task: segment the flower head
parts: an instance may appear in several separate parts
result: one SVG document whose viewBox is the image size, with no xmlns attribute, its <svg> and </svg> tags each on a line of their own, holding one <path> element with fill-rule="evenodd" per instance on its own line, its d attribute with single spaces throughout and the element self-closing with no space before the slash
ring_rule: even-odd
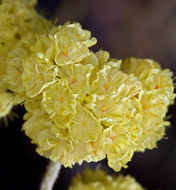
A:
<svg viewBox="0 0 176 190">
<path fill-rule="evenodd" d="M 130 175 L 124 176 L 121 175 L 117 177 L 108 175 L 107 176 L 103 170 L 95 170 L 85 169 L 82 174 L 79 174 L 75 176 L 72 180 L 72 182 L 69 188 L 69 190 L 83 190 L 81 189 L 88 190 L 105 190 L 103 189 L 110 190 L 141 190 L 144 188 L 137 182 L 136 182 L 135 178 L 131 177 Z"/>
<path fill-rule="evenodd" d="M 36 151 L 41 155 L 54 161 L 59 161 L 66 167 L 71 167 L 76 163 L 81 164 L 84 160 L 88 162 L 101 160 L 107 157 L 109 166 L 118 171 L 123 167 L 127 168 L 127 163 L 131 160 L 135 151 L 143 151 L 147 148 L 152 148 L 156 146 L 156 142 L 164 136 L 165 126 L 170 124 L 164 120 L 169 105 L 173 102 L 175 97 L 172 77 L 172 73 L 168 70 L 162 70 L 159 64 L 151 60 L 146 60 L 131 58 L 124 61 L 110 58 L 110 54 L 103 50 L 93 53 L 89 48 L 96 43 L 96 39 L 91 37 L 91 33 L 83 29 L 79 23 L 65 23 L 64 25 L 54 26 L 47 20 L 38 14 L 34 9 L 35 1 L 19 0 L 14 1 L 10 0 L 2 0 L 0 4 L 0 78 L 2 78 L 0 85 L 0 117 L 5 116 L 10 111 L 11 107 L 15 104 L 24 102 L 27 112 L 24 117 L 25 121 L 23 128 L 27 136 L 31 138 L 31 142 L 37 145 Z"/>
<path fill-rule="evenodd" d="M 56 60 L 53 62 L 53 56 L 44 57 L 36 55 L 32 61 L 30 57 L 25 63 L 23 74 L 23 81 L 28 96 L 38 102 L 37 107 L 30 107 L 31 101 L 25 104 L 29 113 L 25 116 L 26 121 L 23 128 L 32 141 L 38 145 L 37 152 L 42 155 L 54 161 L 58 160 L 65 166 L 71 166 L 76 163 L 81 163 L 85 160 L 89 162 L 92 161 L 98 161 L 108 156 L 109 166 L 118 171 L 122 167 L 126 167 L 126 163 L 131 160 L 132 155 L 137 148 L 137 140 L 141 133 L 140 122 L 142 117 L 140 101 L 140 93 L 142 93 L 141 84 L 134 75 L 128 75 L 120 71 L 120 61 L 108 59 L 106 55 L 103 59 L 104 54 L 102 50 L 94 55 L 92 51 L 83 59 L 77 63 L 73 62 L 62 62 L 62 65 L 55 64 Z M 40 128 L 36 131 L 37 127 L 31 121 L 37 122 L 39 115 L 39 109 L 53 125 L 46 129 L 51 131 L 45 133 L 45 138 L 48 139 L 52 138 L 53 142 L 58 142 L 51 145 L 50 141 L 46 141 L 40 140 L 42 134 L 45 127 Z M 35 67 L 42 65 L 42 69 L 40 69 L 43 73 L 40 79 Z M 60 131 L 66 131 L 64 140 L 60 138 Z M 62 142 L 64 146 L 68 146 L 63 153 L 61 150 Z M 47 68 L 51 68 L 53 73 L 50 76 Z M 46 48 L 42 55 L 47 55 L 48 49 Z M 51 150 L 46 153 L 44 147 Z M 99 61 L 104 65 L 99 68 Z M 55 53 L 57 49 L 49 51 Z M 26 68 L 31 66 L 30 72 Z M 31 81 L 29 76 L 33 76 Z M 27 84 L 31 88 L 27 89 Z M 36 93 L 29 95 L 35 91 Z"/>
<path fill-rule="evenodd" d="M 36 34 L 46 33 L 46 29 L 50 27 L 51 23 L 47 20 L 38 14 L 34 8 L 36 1 L 34 0 L 26 1 L 28 0 L 15 0 L 17 1 L 9 0 L 2 0 L 0 4 L 0 65 L 3 70 L 1 70 L 3 76 L 1 83 L 3 83 L 7 90 L 13 91 L 14 98 L 14 104 L 21 103 L 27 99 L 26 93 L 23 84 L 22 77 L 23 69 L 22 65 L 25 59 L 29 56 L 31 44 L 35 41 Z"/>
<path fill-rule="evenodd" d="M 169 121 L 165 121 L 165 117 L 168 109 L 168 106 L 173 103 L 175 97 L 173 84 L 172 73 L 168 69 L 162 70 L 159 64 L 152 60 L 146 59 L 139 59 L 131 58 L 125 60 L 122 64 L 122 70 L 129 74 L 134 74 L 141 82 L 143 87 L 144 93 L 142 94 L 141 101 L 143 115 L 142 126 L 143 131 L 142 135 L 139 139 L 139 145 L 138 150 L 143 152 L 146 148 L 151 149 L 155 147 L 158 140 L 160 140 L 165 134 L 165 127 L 169 125 Z"/>
</svg>

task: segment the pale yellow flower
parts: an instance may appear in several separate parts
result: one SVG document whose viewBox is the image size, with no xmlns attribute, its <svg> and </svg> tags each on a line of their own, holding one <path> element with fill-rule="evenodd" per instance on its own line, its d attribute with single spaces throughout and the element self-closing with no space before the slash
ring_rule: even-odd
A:
<svg viewBox="0 0 176 190">
<path fill-rule="evenodd" d="M 53 83 L 57 75 L 57 69 L 54 65 L 50 64 L 41 63 L 39 60 L 32 57 L 29 58 L 29 59 L 23 62 L 23 71 L 22 76 L 23 84 L 26 90 L 26 93 L 28 97 L 34 97 L 41 93 L 43 90 L 44 89 Z"/>
<path fill-rule="evenodd" d="M 97 79 L 92 82 L 90 93 L 95 93 L 99 95 L 103 95 L 108 94 L 106 95 L 113 94 L 117 93 L 118 89 L 123 83 L 127 78 L 127 75 L 122 72 L 119 70 L 120 64 L 120 62 L 114 63 L 113 61 L 114 65 L 105 65 L 104 68 L 97 73 Z"/>
<path fill-rule="evenodd" d="M 63 78 L 67 80 L 69 84 L 69 86 L 73 92 L 73 93 L 78 94 L 84 94 L 88 93 L 90 87 L 89 82 L 90 75 L 93 68 L 94 67 L 90 64 L 85 65 L 81 64 L 70 64 L 68 65 L 67 65 L 60 67 L 60 72 L 62 73 L 58 74 Z"/>
<path fill-rule="evenodd" d="M 37 40 L 36 38 L 35 44 L 34 42 L 31 48 L 31 50 L 36 57 L 34 58 L 41 60 L 39 61 L 44 62 L 46 63 L 51 62 L 49 63 L 53 62 L 53 64 L 55 64 L 54 59 L 56 52 L 58 51 L 54 43 L 53 44 L 51 40 L 48 36 L 48 33 L 44 35 L 37 35 Z"/>
<path fill-rule="evenodd" d="M 80 62 L 83 58 L 89 55 L 89 50 L 88 48 L 92 46 L 96 43 L 96 39 L 94 38 L 91 39 L 91 34 L 88 30 L 83 30 L 80 24 L 78 23 L 69 24 L 71 23 L 66 23 L 62 26 L 54 27 L 51 31 L 49 35 L 50 39 L 52 40 L 55 45 L 56 51 L 55 60 L 56 64 L 60 65 L 61 66 L 67 64 L 76 63 Z"/>
<path fill-rule="evenodd" d="M 105 126 L 109 126 L 113 124 L 121 121 L 122 119 L 122 115 L 124 111 L 124 105 L 122 101 L 117 95 L 111 95 L 107 96 L 109 95 L 105 96 L 95 96 L 93 104 L 87 105 L 98 118 Z"/>
<path fill-rule="evenodd" d="M 98 95 L 96 94 L 92 95 L 93 99 L 91 103 L 86 105 L 89 109 L 91 109 L 93 113 L 97 116 L 102 123 L 103 125 L 108 126 L 112 125 L 115 123 L 120 122 L 127 113 L 129 108 L 128 104 L 131 104 L 131 113 L 135 113 L 141 110 L 136 110 L 135 106 L 135 99 L 131 100 L 136 95 L 137 99 L 141 99 L 141 95 L 143 92 L 141 88 L 141 85 L 134 76 L 128 76 L 128 81 L 126 78 L 127 76 L 124 74 L 121 75 L 125 77 L 125 81 L 121 84 L 115 83 L 110 85 L 109 89 L 114 89 L 114 93 L 111 95 Z M 100 87 L 96 89 L 99 91 Z"/>
<path fill-rule="evenodd" d="M 26 99 L 25 92 L 25 90 L 23 86 L 23 82 L 21 76 L 23 71 L 22 64 L 24 60 L 25 59 L 23 58 L 28 56 L 28 51 L 20 46 L 20 44 L 18 44 L 15 48 L 8 53 L 7 60 L 7 66 L 6 73 L 3 78 L 4 82 L 5 83 L 7 88 L 17 94 L 15 95 L 22 98 L 21 102 Z"/>
<path fill-rule="evenodd" d="M 99 136 L 98 136 L 96 141 L 91 141 L 87 143 L 87 154 L 85 158 L 84 159 L 85 161 L 90 162 L 96 162 L 101 160 L 105 158 L 106 158 L 106 154 L 104 150 L 104 146 L 103 144 L 105 140 L 103 134 L 101 133 L 100 132 Z"/>
<path fill-rule="evenodd" d="M 1 79 L 1 84 L 3 83 L 6 89 L 7 89 L 13 92 L 14 98 L 14 104 L 21 103 L 26 99 L 25 90 L 23 86 L 21 77 L 22 73 L 22 65 L 21 65 L 24 58 L 24 57 L 28 55 L 28 51 L 24 48 L 22 48 L 20 43 L 19 42 L 13 43 L 9 42 L 9 43 L 4 46 L 5 47 L 0 48 L 0 65 L 2 69 L 0 72 L 0 76 L 2 80 Z"/>
<path fill-rule="evenodd" d="M 105 154 L 102 148 L 102 140 L 99 136 L 98 139 L 96 141 L 92 141 L 87 143 L 81 142 L 81 141 L 77 144 L 71 141 L 70 141 L 72 145 L 70 149 L 70 150 L 69 154 L 65 155 L 64 159 L 62 161 L 65 167 L 71 167 L 76 164 L 74 163 L 82 164 L 83 161 L 92 162 L 96 162 L 105 158 Z"/>
<path fill-rule="evenodd" d="M 83 107 L 82 105 L 78 104 L 76 108 L 76 112 L 72 120 L 69 125 L 69 131 L 72 138 L 75 143 L 84 142 L 84 143 L 92 141 L 96 141 L 102 129 L 102 127 L 99 122 L 93 115 L 90 111 Z"/>
<path fill-rule="evenodd" d="M 44 110 L 49 114 L 51 118 L 53 118 L 56 123 L 61 126 L 66 127 L 66 124 L 68 124 L 73 116 L 75 112 L 77 102 L 76 101 L 76 97 L 69 88 L 68 86 L 68 82 L 64 79 L 60 79 L 60 80 L 55 82 L 55 83 L 44 90 L 43 95 L 42 105 Z"/>
</svg>

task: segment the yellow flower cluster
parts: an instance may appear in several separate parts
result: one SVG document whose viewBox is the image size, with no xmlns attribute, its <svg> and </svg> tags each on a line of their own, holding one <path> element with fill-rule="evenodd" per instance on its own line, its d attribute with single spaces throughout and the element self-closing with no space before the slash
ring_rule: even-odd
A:
<svg viewBox="0 0 176 190">
<path fill-rule="evenodd" d="M 142 107 L 143 117 L 141 125 L 143 131 L 141 136 L 138 141 L 139 142 L 138 151 L 145 151 L 145 148 L 152 149 L 156 146 L 156 142 L 162 138 L 165 134 L 165 126 L 171 125 L 165 118 L 169 105 L 172 104 L 175 97 L 172 77 L 173 73 L 166 69 L 162 70 L 158 63 L 148 59 L 139 59 L 131 58 L 125 60 L 122 64 L 122 70 L 129 74 L 134 74 L 142 84 L 144 92 L 141 99 L 141 103 Z"/>
<path fill-rule="evenodd" d="M 0 76 L 1 80 L 0 87 L 0 117 L 6 116 L 9 112 L 14 104 L 21 103 L 26 100 L 25 91 L 22 82 L 21 75 L 23 70 L 22 65 L 23 60 L 30 55 L 30 48 L 31 44 L 35 41 L 36 34 L 41 34 L 46 32 L 46 29 L 50 27 L 50 22 L 45 19 L 35 11 L 34 6 L 36 2 L 33 0 L 2 0 L 0 3 L 0 69 Z"/>
<path fill-rule="evenodd" d="M 131 158 L 138 145 L 137 140 L 141 134 L 142 110 L 140 102 L 143 90 L 141 84 L 134 75 L 130 75 L 123 73 L 120 69 L 121 61 L 109 59 L 109 53 L 101 50 L 95 54 L 88 49 L 91 45 L 95 44 L 96 40 L 90 37 L 90 32 L 83 30 L 79 24 L 72 24 L 66 23 L 64 26 L 54 27 L 48 35 L 43 35 L 39 36 L 36 42 L 31 48 L 33 52 L 31 56 L 23 64 L 23 70 L 22 77 L 27 96 L 32 99 L 25 102 L 25 106 L 28 112 L 25 116 L 26 121 L 23 128 L 28 136 L 32 138 L 32 142 L 38 145 L 37 152 L 42 155 L 54 161 L 59 161 L 66 167 L 77 163 L 81 164 L 84 160 L 89 161 L 98 161 L 108 157 L 109 166 L 118 171 L 122 166 L 127 168 L 126 164 Z M 63 43 L 62 47 L 59 43 Z"/>
<path fill-rule="evenodd" d="M 175 96 L 173 92 L 173 86 L 171 72 L 167 70 L 162 70 L 159 65 L 150 60 L 131 59 L 123 61 L 111 59 L 108 52 L 101 50 L 94 54 L 90 49 L 96 42 L 96 38 L 91 38 L 91 34 L 88 30 L 83 30 L 80 24 L 76 23 L 71 24 L 67 23 L 62 26 L 51 26 L 51 23 L 35 12 L 34 5 L 34 1 L 16 0 L 3 0 L 0 6 L 0 25 L 7 27 L 5 31 L 0 27 L 0 63 L 2 70 L 0 72 L 2 91 L 0 86 L 0 117 L 6 115 L 10 110 L 13 104 L 24 103 L 27 112 L 24 117 L 25 121 L 23 128 L 25 132 L 37 146 L 36 151 L 41 155 L 54 161 L 59 161 L 66 167 L 70 167 L 76 163 L 81 164 L 84 160 L 88 162 L 102 160 L 107 156 L 109 166 L 118 171 L 130 161 L 135 151 L 143 151 L 147 148 L 153 148 L 158 140 L 162 138 L 165 128 L 168 124 L 164 119 L 168 106 L 172 103 Z"/>
<path fill-rule="evenodd" d="M 136 182 L 135 178 L 131 177 L 130 175 L 124 176 L 121 175 L 117 177 L 108 175 L 107 176 L 103 170 L 95 170 L 85 169 L 82 174 L 79 174 L 75 176 L 72 180 L 72 182 L 69 188 L 69 190 L 112 190 L 143 190 L 144 188 L 137 182 Z"/>
</svg>

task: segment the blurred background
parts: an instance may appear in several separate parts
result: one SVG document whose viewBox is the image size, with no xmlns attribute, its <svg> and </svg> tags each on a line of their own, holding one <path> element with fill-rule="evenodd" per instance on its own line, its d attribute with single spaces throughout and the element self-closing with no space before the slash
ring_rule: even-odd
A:
<svg viewBox="0 0 176 190">
<path fill-rule="evenodd" d="M 98 42 L 94 49 L 97 50 L 101 48 L 110 52 L 111 57 L 122 59 L 131 56 L 143 58 L 151 58 L 157 61 L 165 68 L 170 68 L 176 74 L 176 1 L 174 0 L 108 0 L 39 0 L 38 10 L 47 17 L 55 21 L 58 19 L 57 23 L 62 24 L 67 21 L 76 21 L 81 23 L 84 29 L 90 30 L 93 36 L 97 38 Z M 35 151 L 35 146 L 30 144 L 30 140 L 24 134 L 21 130 L 21 127 L 23 122 L 22 117 L 24 110 L 22 107 L 15 107 L 13 111 L 19 113 L 19 117 L 14 119 L 14 121 L 10 121 L 7 128 L 1 120 L 0 135 L 0 189 L 5 190 L 38 190 L 40 182 L 44 173 L 48 160 L 39 156 Z M 126 174 L 130 174 L 136 178 L 143 186 L 149 190 L 176 190 L 176 143 L 176 106 L 172 105 L 169 110 L 171 125 L 167 130 L 167 139 L 161 140 L 158 144 L 158 149 L 147 151 L 144 153 L 136 153 L 126 170 L 122 169 L 121 173 Z M 99 163 L 85 164 L 81 166 L 75 165 L 72 169 L 66 168 L 62 168 L 60 177 L 53 190 L 67 190 L 72 177 L 74 175 L 86 167 L 101 167 L 108 173 L 115 175 L 119 175 L 106 166 L 106 160 Z"/>
</svg>

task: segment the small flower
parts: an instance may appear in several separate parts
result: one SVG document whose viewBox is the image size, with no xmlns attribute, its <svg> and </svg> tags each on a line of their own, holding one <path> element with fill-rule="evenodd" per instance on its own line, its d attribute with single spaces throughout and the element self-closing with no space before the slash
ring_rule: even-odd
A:
<svg viewBox="0 0 176 190">
<path fill-rule="evenodd" d="M 117 61 L 116 65 L 118 66 L 114 67 L 110 65 L 105 65 L 104 68 L 97 73 L 97 79 L 93 81 L 92 85 L 91 86 L 91 93 L 95 93 L 99 95 L 103 95 L 108 94 L 106 95 L 113 94 L 117 93 L 117 90 L 124 81 L 126 79 L 127 75 L 123 73 L 119 70 L 120 63 L 118 62 Z"/>
<path fill-rule="evenodd" d="M 81 64 L 70 64 L 68 65 L 62 66 L 60 69 L 60 76 L 67 80 L 69 84 L 69 86 L 75 95 L 76 94 L 84 94 L 88 93 L 90 87 L 89 84 L 89 79 L 92 71 L 94 67 L 90 64 L 85 65 Z"/>
<path fill-rule="evenodd" d="M 122 117 L 124 106 L 123 102 L 121 101 L 117 95 L 112 95 L 110 96 L 95 96 L 93 104 L 87 105 L 98 118 L 105 126 L 109 126 L 113 124 L 121 121 L 122 119 Z"/>
<path fill-rule="evenodd" d="M 76 63 L 80 62 L 83 58 L 89 55 L 89 50 L 90 49 L 87 49 L 96 43 L 96 39 L 94 38 L 90 39 L 91 35 L 90 31 L 85 30 L 84 31 L 79 23 L 75 23 L 71 24 L 66 22 L 63 26 L 59 26 L 52 29 L 49 35 L 50 38 L 54 43 L 57 50 L 55 57 L 55 62 L 60 66 L 67 64 Z"/>
<path fill-rule="evenodd" d="M 3 80 L 7 88 L 13 92 L 14 92 L 16 97 L 15 98 L 16 103 L 20 103 L 27 99 L 26 95 L 25 94 L 25 90 L 23 86 L 23 82 L 21 77 L 22 75 L 23 70 L 22 65 L 24 58 L 28 56 L 28 51 L 20 46 L 20 44 L 19 44 L 10 51 L 9 52 L 7 58 L 7 66 L 5 75 L 3 76 Z"/>
<path fill-rule="evenodd" d="M 60 79 L 60 80 L 55 82 L 54 84 L 50 86 L 45 90 L 44 89 L 43 96 L 42 105 L 44 110 L 49 114 L 51 118 L 53 118 L 55 122 L 59 125 L 63 124 L 63 128 L 67 124 L 69 123 L 75 112 L 77 101 L 76 102 L 76 97 L 69 88 L 68 86 L 68 82 L 64 79 Z M 66 119 L 67 117 L 67 121 Z"/>
<path fill-rule="evenodd" d="M 23 71 L 22 76 L 23 84 L 26 90 L 26 93 L 28 97 L 34 97 L 41 93 L 43 90 L 54 82 L 57 75 L 57 69 L 54 65 L 50 64 L 41 63 L 39 60 L 35 59 L 32 57 L 29 58 L 29 59 L 24 62 L 23 63 Z"/>
<path fill-rule="evenodd" d="M 98 121 L 89 110 L 88 110 L 79 104 L 78 104 L 76 108 L 76 112 L 72 120 L 69 125 L 69 131 L 72 138 L 75 143 L 84 142 L 84 143 L 92 141 L 96 141 L 102 129 L 102 127 Z"/>
<path fill-rule="evenodd" d="M 104 134 L 100 133 L 96 140 L 97 141 L 91 141 L 87 143 L 87 149 L 88 151 L 86 157 L 84 159 L 85 161 L 90 162 L 96 162 L 101 160 L 105 158 L 106 158 L 106 154 L 104 150 L 104 144 L 103 144 L 105 140 L 103 135 Z"/>
</svg>

